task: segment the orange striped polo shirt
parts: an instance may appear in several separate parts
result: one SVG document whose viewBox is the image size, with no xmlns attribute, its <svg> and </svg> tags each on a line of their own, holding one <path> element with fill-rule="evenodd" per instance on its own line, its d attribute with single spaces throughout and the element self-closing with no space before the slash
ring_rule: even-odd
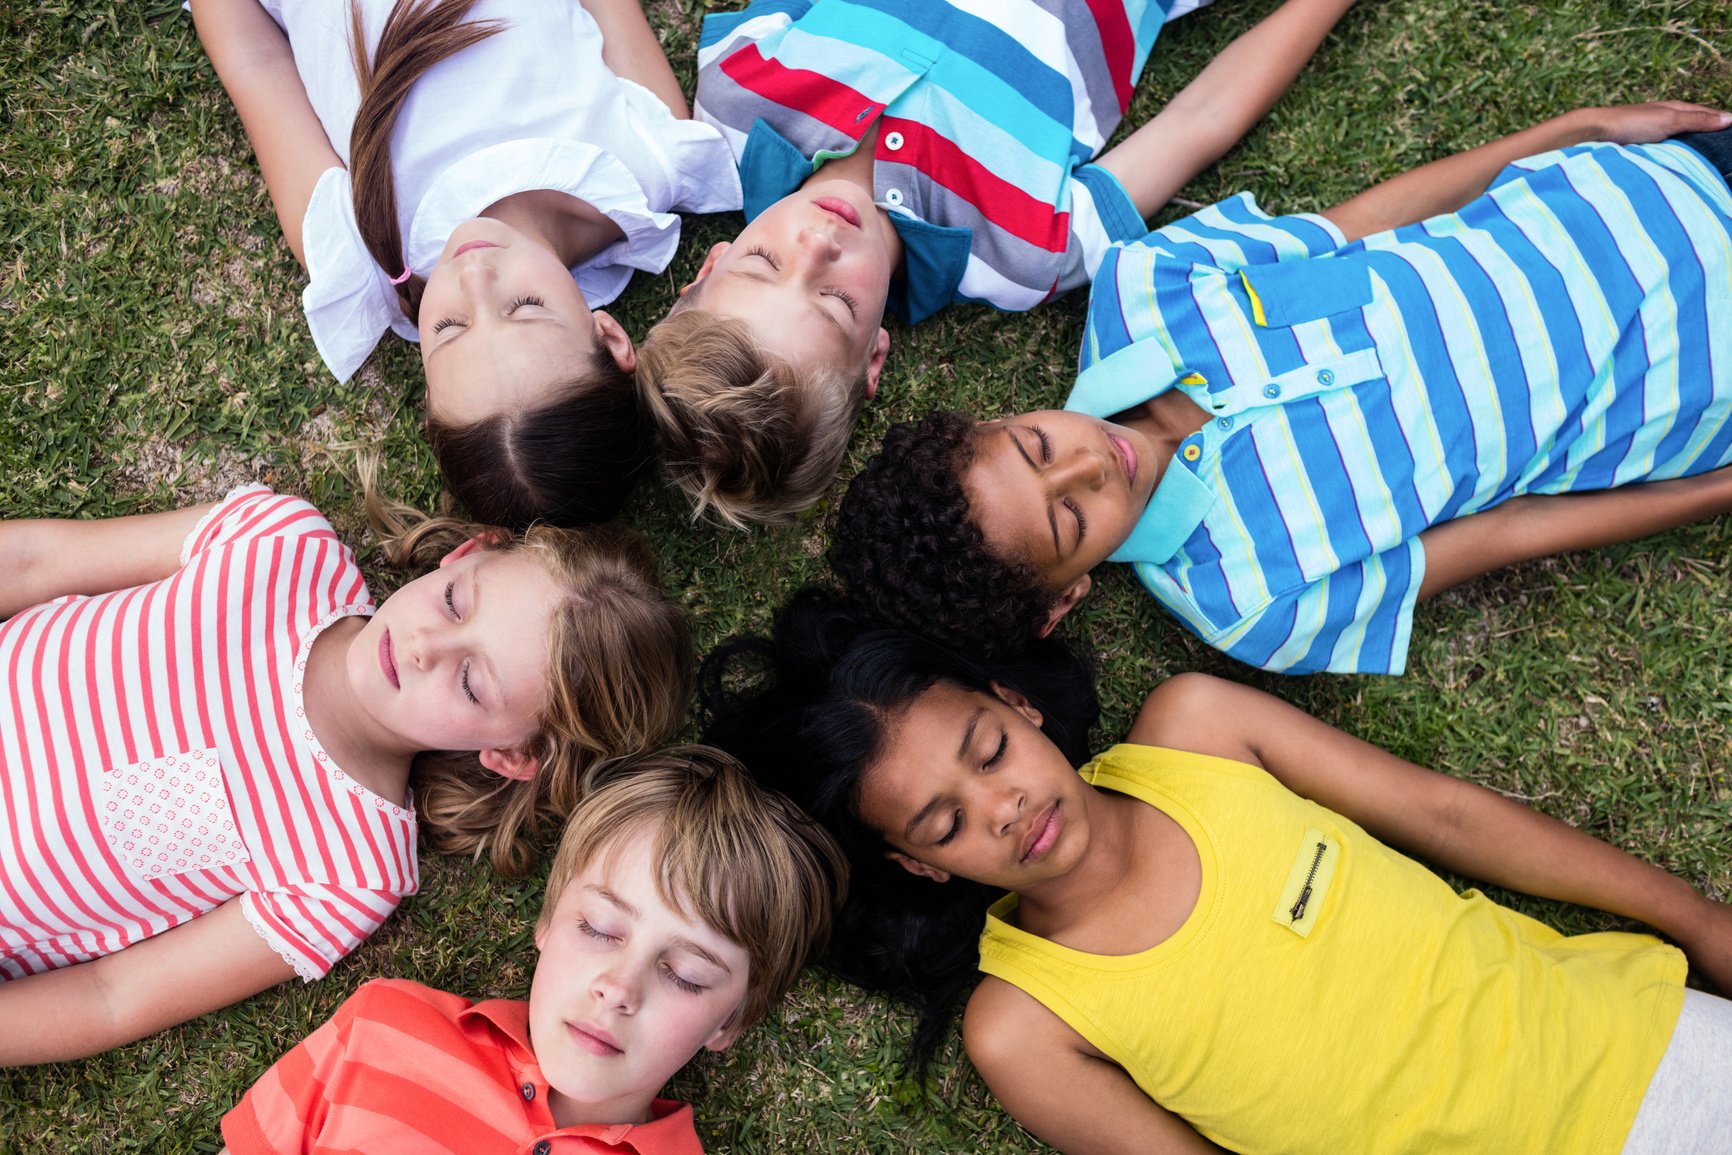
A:
<svg viewBox="0 0 1732 1155">
<path fill-rule="evenodd" d="M 279 1060 L 222 1120 L 222 1135 L 234 1155 L 335 1152 L 375 1155 L 410 1151 L 437 1155 L 703 1155 L 688 1105 L 655 1099 L 650 1123 L 555 1127 L 548 1101 L 548 1087 L 529 1043 L 528 1003 L 510 1000 L 472 1001 L 407 980 L 370 981 L 348 999 L 331 1019 Z"/>
</svg>

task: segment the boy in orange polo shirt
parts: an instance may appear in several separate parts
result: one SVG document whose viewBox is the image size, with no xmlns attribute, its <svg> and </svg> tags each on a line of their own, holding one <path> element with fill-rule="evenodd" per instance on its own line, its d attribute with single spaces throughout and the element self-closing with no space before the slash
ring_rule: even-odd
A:
<svg viewBox="0 0 1732 1155">
<path fill-rule="evenodd" d="M 701 1152 L 689 1106 L 656 1097 L 664 1083 L 700 1049 L 722 1050 L 780 999 L 806 960 L 827 939 L 831 915 L 845 884 L 845 864 L 831 839 L 781 796 L 759 789 L 732 758 L 705 747 L 682 747 L 646 755 L 619 766 L 573 813 L 551 867 L 535 939 L 540 955 L 527 1001 L 494 1000 L 478 1003 L 403 980 L 375 980 L 347 1000 L 333 1018 L 277 1062 L 222 1121 L 224 1139 L 235 1153 L 418 1151 L 555 1155 L 562 1151 L 681 1155 Z"/>
</svg>

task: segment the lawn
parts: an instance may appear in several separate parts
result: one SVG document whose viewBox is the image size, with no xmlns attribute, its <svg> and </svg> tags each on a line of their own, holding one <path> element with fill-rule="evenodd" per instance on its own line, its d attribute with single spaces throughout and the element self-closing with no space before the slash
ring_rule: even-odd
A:
<svg viewBox="0 0 1732 1155">
<path fill-rule="evenodd" d="M 309 495 L 357 545 L 380 594 L 398 582 L 371 547 L 352 472 L 357 447 L 380 447 L 393 494 L 429 506 L 439 497 L 433 461 L 418 435 L 421 385 L 414 351 L 393 338 L 347 386 L 327 379 L 299 311 L 300 271 L 284 246 L 244 136 L 177 2 L 0 2 L 0 516 L 103 517 L 208 500 L 246 479 Z M 1401 755 L 1513 794 L 1678 873 L 1720 898 L 1732 891 L 1732 788 L 1726 779 L 1732 719 L 1732 520 L 1723 518 L 1636 544 L 1514 568 L 1420 607 L 1408 676 L 1284 679 L 1239 669 L 1166 622 L 1125 573 L 1106 573 L 1078 623 L 1100 647 L 1106 708 L 1100 739 L 1110 741 L 1158 678 L 1194 668 L 1260 684 Z M 1272 118 L 1182 196 L 1201 204 L 1249 187 L 1271 211 L 1324 208 L 1374 181 L 1577 105 L 1677 96 L 1732 106 L 1732 6 L 1712 0 L 1361 0 Z M 215 1151 L 220 1116 L 270 1063 L 368 977 L 395 974 L 478 997 L 526 994 L 540 879 L 502 884 L 476 863 L 425 855 L 422 891 L 323 983 L 290 986 L 96 1059 L 0 1074 L 0 1155 L 40 1151 Z M 1006 1152 L 1040 1147 L 995 1107 L 953 1043 L 928 1086 L 912 1083 L 899 1066 L 910 1023 L 896 1010 L 812 972 L 778 1015 L 723 1056 L 699 1060 L 677 1080 L 711 1150 Z M 881 393 L 867 411 L 845 474 L 854 472 L 889 424 L 943 404 L 993 413 L 1061 401 L 1073 370 L 1083 302 L 1075 297 L 1024 317 L 958 308 L 895 338 Z M 634 501 L 629 518 L 659 545 L 665 579 L 688 606 L 702 645 L 763 625 L 784 595 L 821 573 L 825 523 L 840 483 L 812 517 L 784 530 L 746 534 L 687 524 L 677 501 L 651 487 Z M 1275 0 L 1223 0 L 1162 34 L 1128 123 L 1139 123 Z M 637 278 L 615 312 L 638 335 L 664 310 L 706 246 L 738 226 L 735 217 L 690 220 L 687 243 L 667 276 Z M 687 82 L 705 0 L 647 0 L 667 51 Z M 1617 926 L 1617 920 L 1551 904 L 1513 900 L 1570 932 Z"/>
</svg>

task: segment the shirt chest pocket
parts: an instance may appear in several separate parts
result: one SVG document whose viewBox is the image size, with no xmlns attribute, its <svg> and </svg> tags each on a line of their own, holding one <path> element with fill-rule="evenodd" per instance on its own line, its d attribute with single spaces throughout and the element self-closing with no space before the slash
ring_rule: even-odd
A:
<svg viewBox="0 0 1732 1155">
<path fill-rule="evenodd" d="M 155 879 L 245 863 L 251 859 L 235 823 L 218 751 L 211 747 L 146 760 L 106 772 L 102 780 L 102 814 L 105 837 L 118 860 L 139 878 Z"/>
</svg>

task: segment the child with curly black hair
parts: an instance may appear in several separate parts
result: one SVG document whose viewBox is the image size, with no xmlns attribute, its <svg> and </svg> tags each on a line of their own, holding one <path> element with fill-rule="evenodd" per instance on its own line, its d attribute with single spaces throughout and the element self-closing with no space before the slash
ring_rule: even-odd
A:
<svg viewBox="0 0 1732 1155">
<path fill-rule="evenodd" d="M 1668 141 L 1670 133 L 1729 124 L 1732 115 L 1669 103 L 1576 112 L 1387 182 L 1322 214 L 1269 218 L 1245 193 L 1109 252 L 1094 285 L 1079 377 L 1064 411 L 1024 414 L 978 425 L 957 413 L 896 429 L 844 498 L 831 560 L 855 596 L 886 618 L 968 647 L 1015 645 L 1051 628 L 1090 588 L 1089 570 L 1104 560 L 1130 562 L 1149 591 L 1200 638 L 1247 663 L 1276 671 L 1403 672 L 1414 603 L 1472 577 L 1521 560 L 1636 538 L 1732 509 L 1732 246 L 1732 195 L 1723 176 L 1732 130 Z M 1583 140 L 1662 141 L 1631 147 Z"/>
</svg>

